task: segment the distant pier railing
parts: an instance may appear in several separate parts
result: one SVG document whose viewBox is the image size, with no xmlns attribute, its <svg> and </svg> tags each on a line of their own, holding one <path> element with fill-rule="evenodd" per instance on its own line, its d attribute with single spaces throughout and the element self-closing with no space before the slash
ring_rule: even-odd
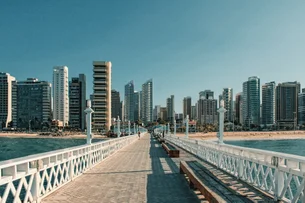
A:
<svg viewBox="0 0 305 203">
<path fill-rule="evenodd" d="M 0 162 L 0 202 L 40 202 L 42 198 L 53 192 L 62 186 L 71 181 L 118 150 L 127 145 L 133 142 L 137 139 L 137 135 L 128 136 L 99 142 L 89 145 L 85 145 L 34 155 Z"/>
<path fill-rule="evenodd" d="M 214 142 L 189 139 L 172 135 L 166 135 L 165 140 L 180 147 L 217 167 L 257 188 L 266 192 L 273 196 L 275 201 L 282 201 L 291 203 L 300 202 L 305 202 L 304 198 L 305 190 L 305 157 L 263 150 L 253 149 L 224 144 L 219 144 Z"/>
</svg>

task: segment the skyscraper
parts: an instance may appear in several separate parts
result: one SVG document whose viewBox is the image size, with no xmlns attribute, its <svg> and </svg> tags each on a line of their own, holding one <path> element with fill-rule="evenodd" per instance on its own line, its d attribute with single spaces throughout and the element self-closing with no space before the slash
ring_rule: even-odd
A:
<svg viewBox="0 0 305 203">
<path fill-rule="evenodd" d="M 235 99 L 235 119 L 237 122 L 238 123 L 242 124 L 242 92 L 238 93 L 237 92 Z"/>
<path fill-rule="evenodd" d="M 121 112 L 120 114 L 121 108 L 120 94 L 119 92 L 115 90 L 111 90 L 111 112 L 112 118 L 116 118 L 117 120 L 118 116 L 121 116 Z M 120 118 L 121 120 L 121 117 Z"/>
<path fill-rule="evenodd" d="M 125 113 L 124 120 L 131 121 L 133 122 L 134 120 L 134 109 L 135 105 L 134 100 L 134 83 L 135 82 L 131 81 L 125 85 L 125 95 L 124 99 L 125 109 Z"/>
<path fill-rule="evenodd" d="M 301 93 L 298 94 L 298 125 L 305 125 L 305 88 L 303 88 Z"/>
<path fill-rule="evenodd" d="M 69 83 L 69 114 L 70 126 L 76 128 L 80 128 L 78 129 L 84 130 L 86 126 L 85 114 L 86 104 L 86 76 L 83 74 L 79 74 L 78 78 L 74 77 Z"/>
<path fill-rule="evenodd" d="M 161 118 L 160 114 L 160 110 L 161 106 L 160 105 L 156 105 L 153 111 L 153 121 L 157 121 L 160 117 Z"/>
<path fill-rule="evenodd" d="M 39 81 L 35 78 L 29 78 L 25 81 L 19 82 L 15 84 L 16 86 L 16 99 L 14 111 L 14 117 L 13 119 L 16 124 L 18 128 L 26 128 L 37 129 L 41 129 L 43 123 L 48 123 L 51 119 L 52 115 L 51 114 L 51 83 L 44 81 Z"/>
<path fill-rule="evenodd" d="M 300 92 L 300 83 L 296 82 L 291 82 L 279 83 L 276 88 L 276 119 L 277 125 L 279 129 L 288 128 L 293 128 L 295 121 L 295 120 L 298 116 L 298 95 Z"/>
<path fill-rule="evenodd" d="M 3 128 L 8 127 L 9 122 L 13 121 L 12 120 L 12 82 L 16 79 L 9 74 L 0 72 L 0 117 L 1 127 Z"/>
<path fill-rule="evenodd" d="M 104 129 L 106 130 L 110 130 L 111 122 L 111 69 L 112 65 L 111 62 L 107 61 L 94 61 L 93 64 L 93 103 L 92 107 L 94 111 L 93 116 L 93 129 L 96 130 L 100 130 Z"/>
<path fill-rule="evenodd" d="M 146 124 L 153 121 L 152 117 L 153 113 L 153 83 L 152 79 L 150 79 L 142 85 L 142 95 L 141 108 L 141 112 L 144 124 Z"/>
<path fill-rule="evenodd" d="M 191 117 L 191 97 L 184 97 L 183 102 L 183 114 L 185 119 L 188 114 L 190 119 Z"/>
<path fill-rule="evenodd" d="M 137 92 L 136 90 L 134 93 L 134 121 L 136 121 L 140 119 L 140 111 L 141 91 Z"/>
<path fill-rule="evenodd" d="M 217 100 L 213 98 L 214 94 L 212 91 L 208 90 L 205 91 L 201 92 L 200 93 L 200 98 L 198 101 L 198 110 L 197 114 L 198 120 L 200 124 L 216 124 L 217 122 L 218 115 L 217 112 Z"/>
<path fill-rule="evenodd" d="M 196 106 L 191 106 L 191 118 L 190 116 L 191 120 L 197 120 L 197 113 Z"/>
<path fill-rule="evenodd" d="M 175 115 L 175 108 L 174 99 L 174 95 L 172 95 L 168 98 L 167 98 L 166 102 L 167 114 L 167 120 L 172 124 L 174 123 Z"/>
<path fill-rule="evenodd" d="M 252 124 L 257 126 L 260 125 L 260 80 L 258 77 L 254 76 L 253 77 L 249 77 L 247 81 L 243 83 L 243 95 L 242 100 L 243 106 L 242 104 L 243 114 L 243 125 L 247 127 L 251 127 L 250 125 Z"/>
<path fill-rule="evenodd" d="M 223 88 L 222 97 L 222 98 L 224 101 L 224 107 L 227 111 L 225 113 L 225 120 L 231 122 L 233 122 L 233 89 L 231 88 Z M 222 100 L 219 100 L 219 104 L 220 102 Z"/>
<path fill-rule="evenodd" d="M 53 118 L 57 120 L 63 121 L 64 125 L 67 126 L 69 121 L 69 100 L 68 93 L 69 89 L 68 78 L 68 67 L 66 66 L 55 66 L 53 69 Z"/>
<path fill-rule="evenodd" d="M 275 99 L 276 85 L 274 81 L 267 83 L 262 86 L 262 120 L 261 124 L 267 126 L 274 125 L 275 123 Z"/>
</svg>

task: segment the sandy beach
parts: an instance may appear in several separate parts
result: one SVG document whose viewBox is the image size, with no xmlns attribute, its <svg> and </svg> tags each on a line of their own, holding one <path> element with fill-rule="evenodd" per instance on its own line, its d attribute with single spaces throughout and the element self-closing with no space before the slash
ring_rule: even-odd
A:
<svg viewBox="0 0 305 203">
<path fill-rule="evenodd" d="M 274 131 L 256 132 L 258 131 L 252 132 L 246 131 L 244 132 L 224 132 L 224 140 L 269 140 L 290 139 L 305 139 L 305 131 Z M 209 140 L 213 140 L 211 141 L 217 140 L 216 133 L 217 132 L 210 132 L 208 133 L 190 133 L 189 136 L 190 138 L 194 139 Z M 184 136 L 185 134 L 180 133 L 176 135 L 179 136 Z"/>
</svg>

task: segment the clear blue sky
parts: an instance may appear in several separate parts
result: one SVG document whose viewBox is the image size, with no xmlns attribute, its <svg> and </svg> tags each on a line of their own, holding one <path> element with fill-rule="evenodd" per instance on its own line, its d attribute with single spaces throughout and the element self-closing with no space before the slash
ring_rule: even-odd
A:
<svg viewBox="0 0 305 203">
<path fill-rule="evenodd" d="M 32 0 L 28 1 L 20 0 L 1 0 L 0 5 L 0 71 L 8 72 L 19 80 L 23 80 L 29 77 L 36 77 L 42 80 L 52 81 L 52 68 L 56 65 L 67 65 L 69 69 L 69 78 L 76 76 L 80 73 L 85 73 L 87 77 L 88 95 L 92 92 L 92 60 L 109 60 L 113 63 L 112 76 L 112 88 L 120 91 L 122 100 L 124 86 L 129 80 L 134 80 L 136 89 L 140 89 L 142 83 L 151 78 L 154 82 L 154 105 L 158 104 L 165 105 L 165 100 L 169 95 L 175 94 L 176 112 L 182 112 L 182 99 L 186 96 L 191 96 L 193 105 L 198 98 L 198 92 L 209 88 L 219 95 L 223 87 L 233 87 L 234 94 L 241 91 L 243 82 L 250 76 L 260 76 L 262 84 L 271 81 L 281 82 L 298 80 L 303 86 L 305 82 L 305 1 L 269 0 L 236 1 L 200 0 L 115 0 L 111 1 L 91 0 L 64 0 L 50 1 Z"/>
</svg>

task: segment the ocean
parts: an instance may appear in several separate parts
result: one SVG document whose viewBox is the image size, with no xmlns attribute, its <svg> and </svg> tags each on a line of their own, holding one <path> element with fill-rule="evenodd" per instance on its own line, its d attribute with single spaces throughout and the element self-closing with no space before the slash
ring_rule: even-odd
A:
<svg viewBox="0 0 305 203">
<path fill-rule="evenodd" d="M 31 155 L 65 148 L 77 146 L 81 145 L 86 144 L 86 139 L 54 138 L 16 138 L 0 137 L 0 161 Z M 103 139 L 93 139 L 92 142 L 103 141 Z"/>
</svg>

